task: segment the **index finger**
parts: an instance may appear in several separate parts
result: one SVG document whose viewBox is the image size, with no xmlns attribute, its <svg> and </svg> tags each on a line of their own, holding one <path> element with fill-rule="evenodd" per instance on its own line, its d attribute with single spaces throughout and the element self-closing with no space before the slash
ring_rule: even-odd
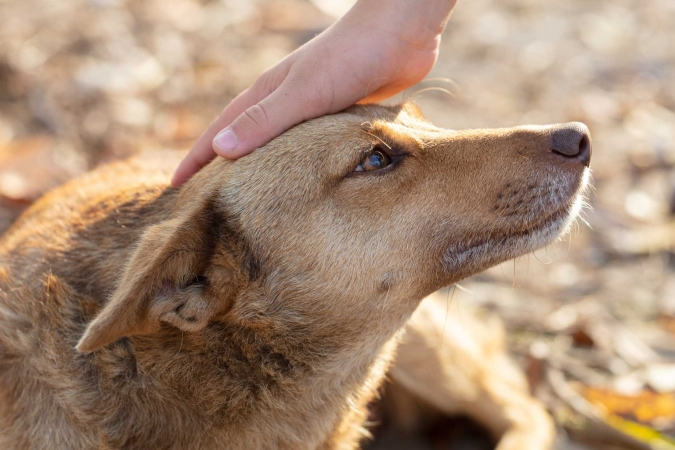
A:
<svg viewBox="0 0 675 450">
<path fill-rule="evenodd" d="M 253 88 L 248 88 L 232 100 L 216 119 L 210 124 L 206 131 L 202 134 L 178 167 L 172 178 L 171 184 L 176 187 L 181 185 L 212 160 L 216 155 L 212 147 L 212 141 L 219 131 L 226 127 L 244 111 L 250 106 L 255 104 L 267 95 L 260 93 L 256 93 Z"/>
</svg>

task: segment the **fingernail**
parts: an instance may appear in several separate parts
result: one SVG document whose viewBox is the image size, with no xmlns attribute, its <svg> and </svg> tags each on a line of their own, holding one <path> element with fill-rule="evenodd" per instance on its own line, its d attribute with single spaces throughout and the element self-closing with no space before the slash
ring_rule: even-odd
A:
<svg viewBox="0 0 675 450">
<path fill-rule="evenodd" d="M 216 153 L 220 154 L 220 152 L 227 153 L 232 152 L 236 148 L 238 144 L 238 140 L 236 136 L 232 130 L 228 129 L 222 131 L 213 139 L 213 143 L 216 148 Z"/>
</svg>

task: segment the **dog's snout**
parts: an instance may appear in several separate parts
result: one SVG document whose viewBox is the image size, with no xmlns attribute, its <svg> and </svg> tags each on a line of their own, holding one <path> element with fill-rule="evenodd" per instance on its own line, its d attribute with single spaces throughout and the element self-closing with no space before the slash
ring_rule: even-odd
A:
<svg viewBox="0 0 675 450">
<path fill-rule="evenodd" d="M 574 159 L 580 161 L 584 166 L 589 167 L 592 152 L 591 145 L 590 133 L 587 127 L 583 123 L 577 122 L 573 122 L 556 126 L 552 131 L 551 150 L 553 153 L 569 159 Z"/>
</svg>

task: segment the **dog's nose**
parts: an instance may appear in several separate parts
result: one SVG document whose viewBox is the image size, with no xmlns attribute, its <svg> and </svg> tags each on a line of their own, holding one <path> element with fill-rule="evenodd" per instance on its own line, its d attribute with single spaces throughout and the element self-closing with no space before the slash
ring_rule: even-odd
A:
<svg viewBox="0 0 675 450">
<path fill-rule="evenodd" d="M 552 131 L 551 150 L 554 153 L 566 158 L 580 161 L 584 166 L 588 167 L 590 163 L 592 151 L 591 145 L 590 132 L 584 123 L 576 122 L 557 125 Z"/>
</svg>

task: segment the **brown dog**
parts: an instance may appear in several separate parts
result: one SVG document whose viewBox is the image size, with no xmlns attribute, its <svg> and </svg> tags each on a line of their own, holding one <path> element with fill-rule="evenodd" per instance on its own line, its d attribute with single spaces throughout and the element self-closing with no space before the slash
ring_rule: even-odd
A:
<svg viewBox="0 0 675 450">
<path fill-rule="evenodd" d="M 167 188 L 169 171 L 175 164 L 167 154 L 103 167 L 46 195 L 26 212 L 0 242 L 0 448 L 64 448 L 189 449 L 355 448 L 361 438 L 367 403 L 373 397 L 394 355 L 399 333 L 426 294 L 493 265 L 543 246 L 561 234 L 577 212 L 588 171 L 590 144 L 587 130 L 581 124 L 458 132 L 439 129 L 424 120 L 415 107 L 356 107 L 301 124 L 235 164 L 218 158 L 180 189 Z"/>
<path fill-rule="evenodd" d="M 555 436 L 554 424 L 541 403 L 532 398 L 524 375 L 506 353 L 503 327 L 498 318 L 465 304 L 449 307 L 448 296 L 437 292 L 424 299 L 408 323 L 387 376 L 390 381 L 377 408 L 385 418 L 384 429 L 389 431 L 384 437 L 408 440 L 412 444 L 429 434 L 429 427 L 437 427 L 445 416 L 462 415 L 470 417 L 491 431 L 498 443 L 497 450 L 547 450 L 552 448 Z M 391 449 L 391 443 L 376 441 L 372 444 L 377 448 Z M 398 446 L 403 449 L 410 446 Z"/>
</svg>

